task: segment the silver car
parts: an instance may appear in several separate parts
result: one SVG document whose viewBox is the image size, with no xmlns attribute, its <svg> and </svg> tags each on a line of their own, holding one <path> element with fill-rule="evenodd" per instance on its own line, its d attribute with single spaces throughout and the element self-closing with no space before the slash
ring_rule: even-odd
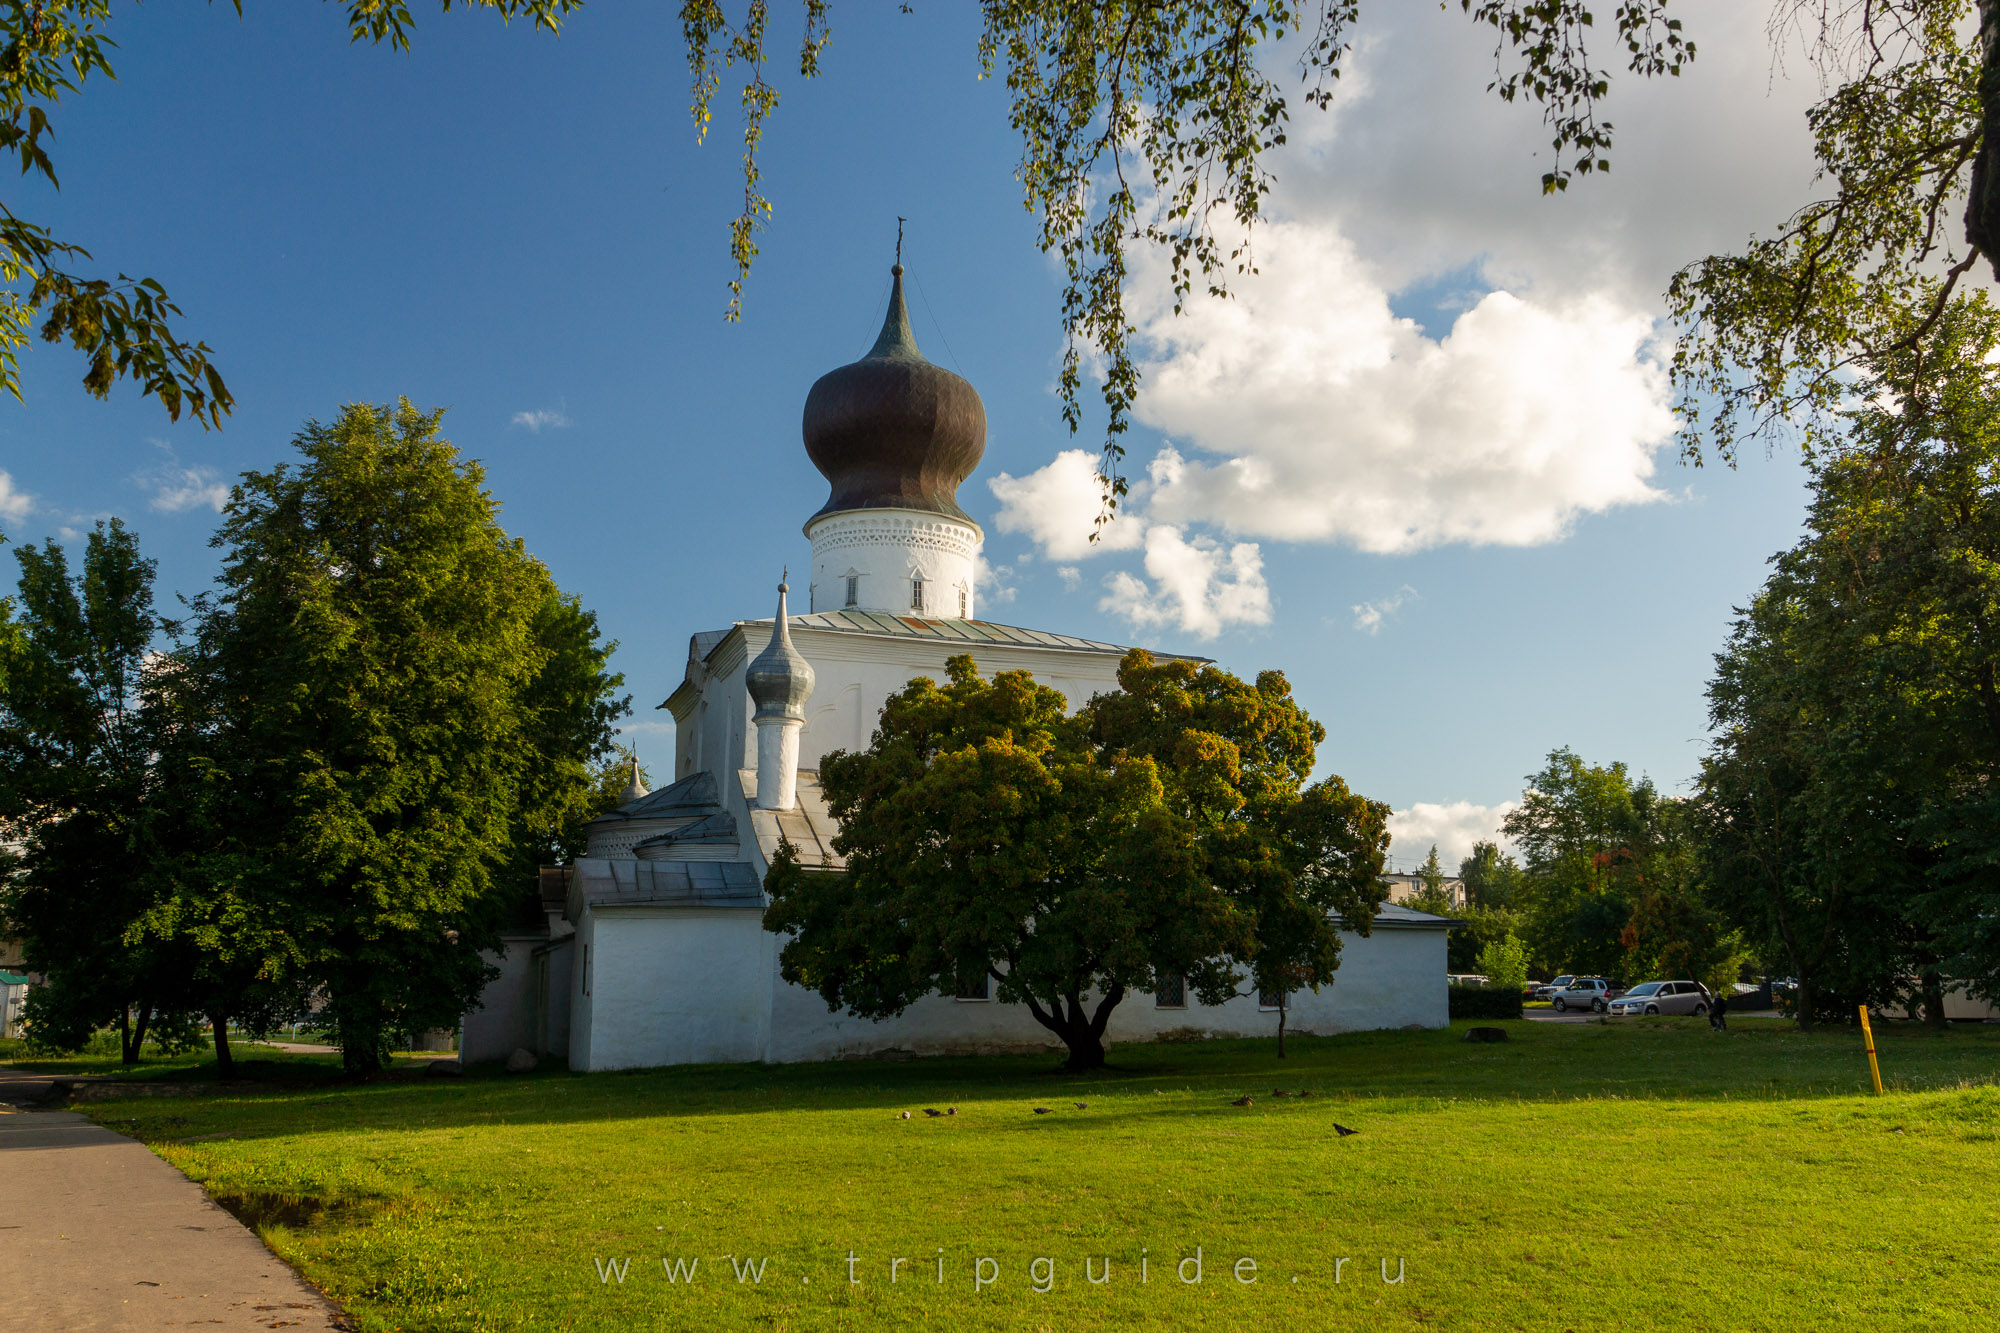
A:
<svg viewBox="0 0 2000 1333">
<path fill-rule="evenodd" d="M 1592 977 L 1578 977 L 1553 996 L 1552 1007 L 1560 1014 L 1576 1007 L 1598 1013 L 1604 1013 L 1616 990 L 1607 979 Z"/>
<path fill-rule="evenodd" d="M 1536 988 L 1533 999 L 1543 1001 L 1548 1001 L 1558 992 L 1562 990 L 1577 978 L 1572 974 L 1564 974 L 1555 978 L 1552 982 L 1540 985 Z"/>
<path fill-rule="evenodd" d="M 1709 994 L 1703 987 L 1692 981 L 1646 982 L 1631 989 L 1610 1004 L 1610 1012 L 1615 1015 L 1705 1015 L 1709 1008 Z"/>
</svg>

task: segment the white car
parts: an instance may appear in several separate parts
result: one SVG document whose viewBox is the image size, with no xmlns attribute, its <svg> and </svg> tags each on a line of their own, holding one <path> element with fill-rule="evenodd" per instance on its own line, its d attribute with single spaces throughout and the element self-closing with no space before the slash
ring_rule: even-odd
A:
<svg viewBox="0 0 2000 1333">
<path fill-rule="evenodd" d="M 1582 1008 L 1598 1013 L 1606 1012 L 1614 991 L 1611 983 L 1604 978 L 1582 977 L 1572 981 L 1553 995 L 1552 1006 L 1556 1012 L 1561 1013 L 1573 1008 Z"/>
<path fill-rule="evenodd" d="M 1609 1012 L 1619 1016 L 1654 1015 L 1706 1015 L 1710 1006 L 1708 992 L 1697 983 L 1690 981 L 1646 982 L 1631 989 L 1610 1004 Z"/>
<path fill-rule="evenodd" d="M 1552 982 L 1541 985 L 1536 988 L 1533 998 L 1542 1001 L 1550 1000 L 1577 978 L 1572 974 L 1564 974 L 1555 978 Z"/>
</svg>

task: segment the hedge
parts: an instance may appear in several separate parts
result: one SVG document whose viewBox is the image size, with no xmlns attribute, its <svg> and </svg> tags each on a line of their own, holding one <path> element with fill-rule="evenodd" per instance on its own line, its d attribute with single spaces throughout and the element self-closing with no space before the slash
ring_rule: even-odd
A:
<svg viewBox="0 0 2000 1333">
<path fill-rule="evenodd" d="M 1519 989 L 1452 984 L 1449 988 L 1449 1016 L 1454 1019 L 1520 1019 L 1523 1015 L 1523 997 Z"/>
</svg>

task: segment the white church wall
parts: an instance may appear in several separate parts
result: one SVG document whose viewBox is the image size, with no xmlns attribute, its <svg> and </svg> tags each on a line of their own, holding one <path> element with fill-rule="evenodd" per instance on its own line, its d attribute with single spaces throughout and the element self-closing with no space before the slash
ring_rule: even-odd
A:
<svg viewBox="0 0 2000 1333">
<path fill-rule="evenodd" d="M 769 994 L 760 911 L 755 909 L 643 908 L 594 908 L 587 911 L 589 957 L 587 994 L 579 994 L 576 1032 L 587 1040 L 572 1039 L 571 1067 L 590 1071 L 694 1063 L 755 1061 L 762 1057 Z"/>
<path fill-rule="evenodd" d="M 530 1048 L 540 1055 L 548 1055 L 567 1060 L 570 1053 L 571 1014 L 574 980 L 573 971 L 576 958 L 575 937 L 573 933 L 552 941 L 538 950 L 536 956 L 536 1044 Z"/>
<path fill-rule="evenodd" d="M 1026 1006 L 929 996 L 893 1018 L 878 1022 L 830 1011 L 819 994 L 784 982 L 771 968 L 770 1040 L 764 1058 L 771 1063 L 805 1062 L 892 1052 L 931 1054 L 1021 1051 L 1060 1046 L 1058 1039 L 1035 1021 Z M 1323 1034 L 1388 1028 L 1448 1026 L 1445 931 L 1383 928 L 1366 939 L 1343 931 L 1342 963 L 1333 985 L 1291 997 L 1287 1030 Z M 1108 1042 L 1150 1042 L 1166 1031 L 1192 1027 L 1216 1037 L 1267 1037 L 1276 1035 L 1278 1015 L 1247 995 L 1213 1007 L 1190 1000 L 1184 1008 L 1160 1009 L 1151 993 L 1125 996 L 1107 1024 Z"/>
<path fill-rule="evenodd" d="M 546 939 L 540 935 L 506 935 L 499 951 L 482 952 L 482 960 L 500 968 L 500 974 L 481 993 L 478 1004 L 463 1016 L 460 1041 L 460 1060 L 468 1064 L 505 1058 L 518 1048 L 536 1049 L 535 974 L 534 949 Z"/>
</svg>

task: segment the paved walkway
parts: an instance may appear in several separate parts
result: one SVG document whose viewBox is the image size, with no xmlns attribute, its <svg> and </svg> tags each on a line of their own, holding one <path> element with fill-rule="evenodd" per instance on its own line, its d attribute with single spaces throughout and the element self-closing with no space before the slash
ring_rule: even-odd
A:
<svg viewBox="0 0 2000 1333">
<path fill-rule="evenodd" d="M 0 1333 L 154 1333 L 175 1328 L 240 1333 L 266 1329 L 337 1330 L 347 1327 L 333 1307 L 197 1186 L 138 1142 L 106 1130 L 75 1113 L 19 1111 L 0 1104 Z"/>
</svg>

